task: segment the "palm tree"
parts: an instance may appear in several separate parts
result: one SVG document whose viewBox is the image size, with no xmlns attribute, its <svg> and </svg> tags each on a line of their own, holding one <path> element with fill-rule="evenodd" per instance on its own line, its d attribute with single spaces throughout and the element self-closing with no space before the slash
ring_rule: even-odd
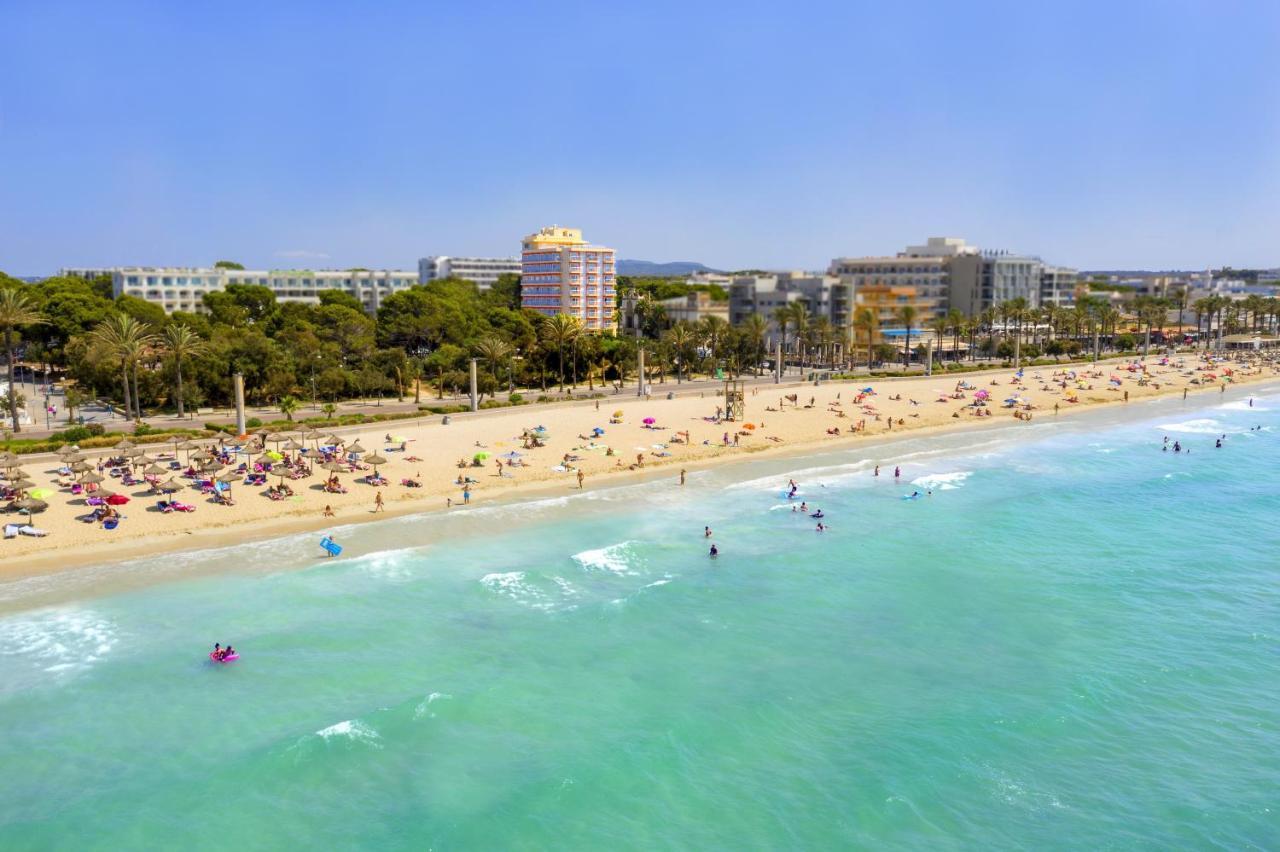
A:
<svg viewBox="0 0 1280 852">
<path fill-rule="evenodd" d="M 871 370 L 873 340 L 875 331 L 878 325 L 878 319 L 875 311 L 868 307 L 861 307 L 855 311 L 852 323 L 854 329 L 866 334 L 867 364 L 868 370 Z"/>
<path fill-rule="evenodd" d="M 802 341 L 809 329 L 810 323 L 810 315 L 807 305 L 800 301 L 790 302 L 792 324 L 795 331 L 795 337 L 801 369 L 805 366 L 804 352 L 802 346 Z"/>
<path fill-rule="evenodd" d="M 563 357 L 565 346 L 574 342 L 582 332 L 582 325 L 576 317 L 563 313 L 545 317 L 541 325 L 540 331 L 545 341 L 555 347 L 558 353 L 559 379 L 560 392 L 563 392 L 565 379 Z"/>
<path fill-rule="evenodd" d="M 700 320 L 697 326 L 697 334 L 710 352 L 713 359 L 718 358 L 722 344 L 729 329 L 728 322 L 719 316 L 706 316 Z"/>
<path fill-rule="evenodd" d="M 829 318 L 825 316 L 818 316 L 810 322 L 806 336 L 811 351 L 816 349 L 820 362 L 824 365 L 828 363 L 828 351 L 834 331 L 832 324 Z"/>
<path fill-rule="evenodd" d="M 778 326 L 781 339 L 781 364 L 779 365 L 782 372 L 785 372 L 785 363 L 787 347 L 787 329 L 793 318 L 792 302 L 775 309 L 773 317 Z"/>
<path fill-rule="evenodd" d="M 280 411 L 285 415 L 287 420 L 291 422 L 293 418 L 293 414 L 300 408 L 300 402 L 296 397 L 290 394 L 282 397 L 279 401 L 278 406 Z"/>
<path fill-rule="evenodd" d="M 474 348 L 478 355 L 489 365 L 494 383 L 490 398 L 496 398 L 496 390 L 499 384 L 497 371 L 499 366 L 509 358 L 514 350 L 513 346 L 505 340 L 495 335 L 487 335 L 474 344 Z"/>
<path fill-rule="evenodd" d="M 905 329 L 904 362 L 904 370 L 909 369 L 910 350 L 911 332 L 918 313 L 917 308 L 911 305 L 903 305 L 895 311 L 898 321 L 902 323 Z"/>
<path fill-rule="evenodd" d="M 3 330 L 4 345 L 7 358 L 8 386 L 8 405 L 12 426 L 12 431 L 16 433 L 21 430 L 18 418 L 17 391 L 15 385 L 13 333 L 21 327 L 44 323 L 46 321 L 27 292 L 15 287 L 8 287 L 0 290 L 0 326 Z"/>
<path fill-rule="evenodd" d="M 696 333 L 688 324 L 681 322 L 668 329 L 663 338 L 672 351 L 676 366 L 678 384 L 682 382 L 683 376 L 683 367 L 689 352 L 697 341 Z"/>
<path fill-rule="evenodd" d="M 174 357 L 175 367 L 177 412 L 180 419 L 184 416 L 184 402 L 182 365 L 183 359 L 198 356 L 207 351 L 207 344 L 198 334 L 185 324 L 175 324 L 167 327 L 164 331 L 162 345 Z"/>
<path fill-rule="evenodd" d="M 959 362 L 959 344 L 966 321 L 965 314 L 957 308 L 952 308 L 947 312 L 946 317 L 948 326 L 953 336 L 953 361 Z"/>
<path fill-rule="evenodd" d="M 950 327 L 949 318 L 944 315 L 938 315 L 931 318 L 927 324 L 930 330 L 935 334 L 937 341 L 936 352 L 936 356 L 941 362 L 942 358 L 942 346 L 944 338 Z"/>
<path fill-rule="evenodd" d="M 754 370 L 755 374 L 759 376 L 759 365 L 762 363 L 768 324 L 767 319 L 762 315 L 755 312 L 746 316 L 740 327 L 741 331 L 753 345 L 756 354 Z"/>
<path fill-rule="evenodd" d="M 155 340 L 148 325 L 127 314 L 117 313 L 100 323 L 90 334 L 92 340 L 103 347 L 111 357 L 119 359 L 122 371 L 124 390 L 124 405 L 127 416 L 141 420 L 140 402 L 137 398 L 136 362 Z M 135 392 L 131 395 L 129 382 L 132 367 Z"/>
</svg>

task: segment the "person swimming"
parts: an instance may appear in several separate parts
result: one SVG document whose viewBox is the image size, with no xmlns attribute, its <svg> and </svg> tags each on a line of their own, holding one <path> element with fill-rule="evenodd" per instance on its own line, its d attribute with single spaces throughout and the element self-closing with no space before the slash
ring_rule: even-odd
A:
<svg viewBox="0 0 1280 852">
<path fill-rule="evenodd" d="M 1181 452 L 1180 442 L 1175 441 L 1173 447 L 1174 452 L 1177 453 Z"/>
<path fill-rule="evenodd" d="M 712 532 L 709 526 L 704 526 L 704 537 L 712 537 Z"/>
<path fill-rule="evenodd" d="M 214 659 L 219 660 L 223 658 L 225 652 L 223 650 L 220 643 L 215 643 L 215 647 L 212 655 Z"/>
<path fill-rule="evenodd" d="M 709 557 L 713 558 L 717 557 L 719 552 L 716 544 L 712 543 L 710 547 L 709 553 Z"/>
<path fill-rule="evenodd" d="M 818 532 L 824 532 L 826 528 L 825 528 L 824 524 L 820 521 L 817 525 L 816 530 Z"/>
<path fill-rule="evenodd" d="M 821 509 L 819 509 L 810 516 L 816 519 L 820 519 L 825 517 L 825 515 Z"/>
<path fill-rule="evenodd" d="M 1222 441 L 1220 438 L 1215 441 L 1215 446 L 1216 448 L 1220 448 L 1223 446 Z"/>
</svg>

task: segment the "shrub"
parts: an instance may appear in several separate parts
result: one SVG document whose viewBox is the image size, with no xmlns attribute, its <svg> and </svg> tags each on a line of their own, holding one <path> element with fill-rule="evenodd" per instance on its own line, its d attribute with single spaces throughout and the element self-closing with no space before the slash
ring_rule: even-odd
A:
<svg viewBox="0 0 1280 852">
<path fill-rule="evenodd" d="M 144 422 L 140 422 L 135 425 L 133 434 L 138 437 L 149 435 L 155 432 L 155 428 Z"/>
<path fill-rule="evenodd" d="M 517 405 L 522 404 L 524 400 L 521 394 L 514 392 L 509 395 L 508 400 L 509 404 Z"/>
<path fill-rule="evenodd" d="M 86 428 L 92 436 L 100 436 L 104 435 L 106 431 L 104 426 L 99 423 L 89 423 L 83 428 Z"/>
<path fill-rule="evenodd" d="M 246 428 L 260 428 L 263 424 L 261 419 L 256 417 L 251 417 L 246 420 Z"/>
<path fill-rule="evenodd" d="M 93 436 L 91 430 L 86 427 L 80 426 L 75 426 L 54 434 L 50 436 L 50 441 L 61 440 L 70 443 L 74 443 L 85 440 Z"/>
</svg>

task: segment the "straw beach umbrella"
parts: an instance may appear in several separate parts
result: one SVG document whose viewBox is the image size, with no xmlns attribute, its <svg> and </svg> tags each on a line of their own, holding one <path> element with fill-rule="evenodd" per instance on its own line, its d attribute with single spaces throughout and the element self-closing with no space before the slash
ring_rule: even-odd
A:
<svg viewBox="0 0 1280 852">
<path fill-rule="evenodd" d="M 35 487 L 36 483 L 30 479 L 24 478 L 20 478 L 9 483 L 11 487 L 20 490 L 24 490 Z"/>
<path fill-rule="evenodd" d="M 154 476 L 158 476 L 167 473 L 168 469 L 158 464 L 153 463 L 145 468 L 143 472 L 145 475 Z"/>
<path fill-rule="evenodd" d="M 183 488 L 183 484 L 172 478 L 159 485 L 158 487 L 162 492 L 171 493 L 181 490 Z"/>
<path fill-rule="evenodd" d="M 12 506 L 29 513 L 36 513 L 44 511 L 48 508 L 48 503 L 42 500 L 28 497 L 15 502 Z"/>
<path fill-rule="evenodd" d="M 104 477 L 94 472 L 89 472 L 80 478 L 80 482 L 84 484 L 97 484 L 104 481 Z"/>
<path fill-rule="evenodd" d="M 364 461 L 374 467 L 374 477 L 378 477 L 378 466 L 387 463 L 387 459 L 375 453 L 366 457 Z"/>
<path fill-rule="evenodd" d="M 366 452 L 366 449 L 357 440 L 345 449 L 347 453 L 354 454 L 361 454 Z"/>
</svg>

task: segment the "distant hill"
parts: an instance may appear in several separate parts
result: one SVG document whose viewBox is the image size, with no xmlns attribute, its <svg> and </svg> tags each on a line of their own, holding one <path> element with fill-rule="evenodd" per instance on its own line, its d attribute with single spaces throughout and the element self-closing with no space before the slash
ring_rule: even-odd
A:
<svg viewBox="0 0 1280 852">
<path fill-rule="evenodd" d="M 682 276 L 697 272 L 718 272 L 698 262 L 686 262 L 682 261 L 659 263 L 642 260 L 635 260 L 621 259 L 616 262 L 616 274 L 639 277 L 659 277 Z"/>
</svg>

